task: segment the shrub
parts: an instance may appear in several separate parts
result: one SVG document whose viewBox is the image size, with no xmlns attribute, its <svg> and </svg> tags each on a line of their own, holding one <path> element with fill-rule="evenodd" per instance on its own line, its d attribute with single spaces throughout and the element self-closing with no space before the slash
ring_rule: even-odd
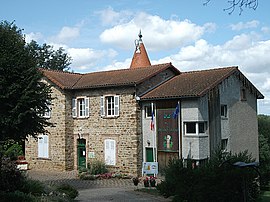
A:
<svg viewBox="0 0 270 202">
<path fill-rule="evenodd" d="M 243 201 L 244 196 L 254 199 L 258 197 L 258 185 L 255 179 L 257 177 L 257 173 L 251 168 L 241 168 L 233 166 L 233 163 L 238 161 L 249 162 L 254 161 L 247 152 L 243 152 L 233 155 L 230 153 L 225 154 L 220 151 L 218 151 L 209 162 L 202 166 L 193 168 L 191 160 L 189 160 L 183 164 L 182 160 L 171 160 L 168 166 L 165 170 L 165 181 L 161 182 L 157 187 L 160 193 L 166 196 L 174 196 L 174 201 L 210 201 L 218 201 L 222 202 L 229 201 Z"/>
<path fill-rule="evenodd" d="M 20 191 L 16 191 L 14 192 L 0 192 L 0 196 L 1 202 L 35 202 L 36 200 L 34 196 L 32 196 L 29 194 L 24 193 Z"/>
<path fill-rule="evenodd" d="M 35 180 L 30 179 L 26 179 L 24 182 L 23 186 L 19 189 L 25 193 L 29 193 L 34 195 L 37 196 L 41 196 L 44 192 L 45 194 L 45 186 L 42 182 Z"/>
<path fill-rule="evenodd" d="M 74 199 L 79 195 L 78 191 L 73 187 L 71 185 L 67 184 L 63 184 L 59 185 L 56 189 L 58 191 L 66 194 L 69 198 Z"/>
<path fill-rule="evenodd" d="M 2 191 L 11 192 L 17 190 L 18 190 L 23 186 L 25 179 L 25 178 L 22 174 L 17 168 L 17 167 L 14 160 L 13 162 L 9 157 L 0 156 L 0 190 Z"/>
<path fill-rule="evenodd" d="M 108 172 L 108 168 L 107 170 L 105 163 L 101 161 L 95 160 L 97 161 L 93 161 L 87 165 L 88 169 L 87 172 L 92 175 L 103 174 Z"/>
</svg>

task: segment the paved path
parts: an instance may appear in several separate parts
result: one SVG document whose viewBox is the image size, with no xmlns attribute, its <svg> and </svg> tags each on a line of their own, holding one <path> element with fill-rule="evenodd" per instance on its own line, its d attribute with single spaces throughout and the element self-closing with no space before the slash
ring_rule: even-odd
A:
<svg viewBox="0 0 270 202">
<path fill-rule="evenodd" d="M 79 191 L 79 195 L 76 199 L 76 201 L 86 202 L 91 201 L 100 201 L 104 202 L 109 201 L 123 202 L 128 201 L 128 202 L 145 201 L 153 202 L 158 201 L 162 202 L 163 201 L 171 201 L 168 199 L 166 199 L 160 196 L 156 196 L 152 195 L 142 192 L 135 190 L 138 189 L 143 188 L 143 184 L 140 182 L 137 188 L 133 185 L 132 179 L 120 179 L 112 178 L 114 179 L 92 180 L 82 180 L 78 179 L 77 175 L 77 171 L 64 172 L 46 171 L 38 171 L 30 170 L 26 172 L 30 178 L 42 181 L 43 182 L 53 184 L 67 183 L 75 187 Z"/>
</svg>

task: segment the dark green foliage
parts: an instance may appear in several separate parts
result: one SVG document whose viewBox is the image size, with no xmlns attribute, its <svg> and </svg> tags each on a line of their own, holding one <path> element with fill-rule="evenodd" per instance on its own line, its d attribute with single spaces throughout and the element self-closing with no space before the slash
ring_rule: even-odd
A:
<svg viewBox="0 0 270 202">
<path fill-rule="evenodd" d="M 267 185 L 269 185 L 268 184 L 270 180 L 270 116 L 264 115 L 259 115 L 258 117 L 258 121 L 259 141 L 259 154 L 260 166 L 260 170 L 262 178 L 261 182 L 263 187 Z"/>
<path fill-rule="evenodd" d="M 20 191 L 24 192 L 25 193 L 30 193 L 35 196 L 40 196 L 45 193 L 45 185 L 39 181 L 30 179 L 26 179 L 28 180 L 25 180 L 23 185 L 20 187 Z"/>
<path fill-rule="evenodd" d="M 0 159 L 0 190 L 3 191 L 8 192 L 12 192 L 18 190 L 19 190 L 20 187 L 22 187 L 25 180 L 25 178 L 21 173 L 16 167 L 15 161 L 10 160 L 10 158 L 9 157 L 1 156 Z"/>
<path fill-rule="evenodd" d="M 74 199 L 79 195 L 78 191 L 75 188 L 68 184 L 63 184 L 59 185 L 56 189 L 58 191 L 62 193 L 65 193 L 69 198 Z"/>
<path fill-rule="evenodd" d="M 258 175 L 252 168 L 240 168 L 232 165 L 234 163 L 239 161 L 246 162 L 251 162 L 254 160 L 245 152 L 233 155 L 230 153 L 225 154 L 220 151 L 219 150 L 209 162 L 202 166 L 194 168 L 191 160 L 187 160 L 184 164 L 181 160 L 171 160 L 168 166 L 165 170 L 165 181 L 164 181 L 156 187 L 160 192 L 162 194 L 166 196 L 174 196 L 174 201 L 205 202 L 220 201 L 218 202 L 237 201 L 243 201 L 245 192 L 248 199 L 254 199 L 258 197 L 259 191 L 257 181 L 255 180 Z"/>
<path fill-rule="evenodd" d="M 51 99 L 49 86 L 41 82 L 42 75 L 36 67 L 36 62 L 30 53 L 28 49 L 26 49 L 23 35 L 20 29 L 13 23 L 9 23 L 5 21 L 0 23 L 0 107 L 0 141 L 11 139 L 18 141 L 24 140 L 29 135 L 35 136 L 39 133 L 45 133 L 46 131 L 43 127 L 51 125 L 42 115 L 46 111 L 48 110 L 48 106 Z"/>
<path fill-rule="evenodd" d="M 13 160 L 17 160 L 18 155 L 19 156 L 23 156 L 23 150 L 22 145 L 17 142 L 16 142 L 13 140 L 9 140 L 5 142 L 3 148 L 4 146 L 4 154 L 6 157 L 10 157 Z"/>
<path fill-rule="evenodd" d="M 30 43 L 26 45 L 26 47 L 32 55 L 35 60 L 36 60 L 37 66 L 37 67 L 47 69 L 62 70 L 68 70 L 71 63 L 70 64 L 71 58 L 63 51 L 65 51 L 62 47 L 57 50 L 54 50 L 52 46 L 46 44 L 46 43 L 42 45 L 37 44 L 37 42 L 33 41 L 30 42 Z"/>
<path fill-rule="evenodd" d="M 258 115 L 258 130 L 259 134 L 264 136 L 267 140 L 269 145 L 270 145 L 270 116 L 264 115 Z"/>
<path fill-rule="evenodd" d="M 27 194 L 23 192 L 19 191 L 11 192 L 1 192 L 0 190 L 0 196 L 1 202 L 33 202 L 37 201 L 34 196 L 30 195 L 32 194 Z"/>
</svg>

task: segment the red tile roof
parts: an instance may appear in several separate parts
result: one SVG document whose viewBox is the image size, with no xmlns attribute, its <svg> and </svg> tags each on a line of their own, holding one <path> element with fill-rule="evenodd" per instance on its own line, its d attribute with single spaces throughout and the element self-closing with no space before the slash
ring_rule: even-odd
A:
<svg viewBox="0 0 270 202">
<path fill-rule="evenodd" d="M 134 53 L 131 63 L 130 68 L 136 68 L 147 67 L 151 65 L 149 58 L 143 43 L 141 42 L 139 45 L 139 51 L 138 53 L 135 49 Z"/>
<path fill-rule="evenodd" d="M 119 70 L 107 71 L 96 72 L 85 74 L 79 74 L 67 72 L 48 70 L 41 70 L 44 76 L 61 88 L 64 89 L 83 89 L 104 87 L 117 86 L 122 86 L 133 85 L 138 84 L 148 79 L 169 68 L 177 74 L 180 74 L 180 71 L 174 67 L 171 63 L 166 63 L 164 64 L 152 65 L 146 68 L 123 69 Z"/>
<path fill-rule="evenodd" d="M 208 91 L 212 89 L 224 80 L 236 72 L 240 72 L 237 67 L 227 67 L 225 68 L 220 68 L 208 70 L 196 71 L 186 72 L 182 72 L 180 75 L 176 76 L 170 80 L 158 87 L 141 97 L 142 100 L 157 99 L 177 98 L 190 97 L 199 97 L 205 95 Z M 257 91 L 257 98 L 261 98 L 264 96 L 250 83 Z"/>
</svg>

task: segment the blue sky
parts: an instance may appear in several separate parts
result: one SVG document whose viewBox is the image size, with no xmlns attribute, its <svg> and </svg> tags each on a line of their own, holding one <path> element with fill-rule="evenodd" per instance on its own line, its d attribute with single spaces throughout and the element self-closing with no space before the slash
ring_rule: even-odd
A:
<svg viewBox="0 0 270 202">
<path fill-rule="evenodd" d="M 28 0 L 24 1 L 18 0 L 12 0 L 1 2 L 0 20 L 14 21 L 17 26 L 23 29 L 27 41 L 35 40 L 40 44 L 46 43 L 52 45 L 56 48 L 63 47 L 69 55 L 73 58 L 71 70 L 77 72 L 89 72 L 125 68 L 129 67 L 134 50 L 134 40 L 138 38 L 138 31 L 142 30 L 143 40 L 152 64 L 170 62 L 181 71 L 187 71 L 227 66 L 239 66 L 240 71 L 264 94 L 265 99 L 258 102 L 258 112 L 270 115 L 270 19 L 268 14 L 270 6 L 270 1 L 260 1 L 257 10 L 245 9 L 240 16 L 238 8 L 230 15 L 222 10 L 229 6 L 226 0 L 211 0 L 207 6 L 203 6 L 204 0 L 139 0 L 135 1 L 127 0 L 99 0 L 95 1 L 85 0 L 48 0 L 44 1 Z"/>
</svg>

